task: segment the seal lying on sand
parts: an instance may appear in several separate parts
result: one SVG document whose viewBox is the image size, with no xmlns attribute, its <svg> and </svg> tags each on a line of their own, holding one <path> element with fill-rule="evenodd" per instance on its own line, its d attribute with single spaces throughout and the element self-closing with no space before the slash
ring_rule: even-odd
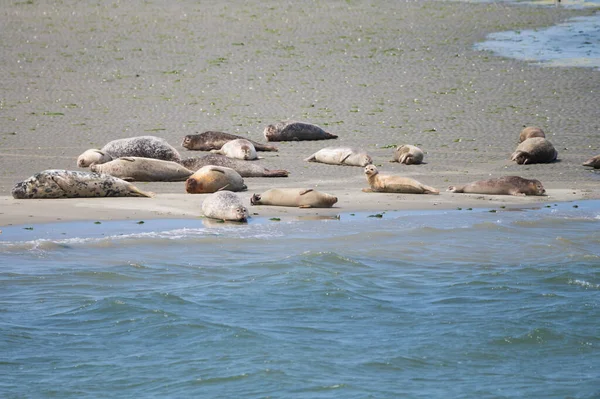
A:
<svg viewBox="0 0 600 399">
<path fill-rule="evenodd" d="M 545 190 L 542 184 L 539 180 L 531 179 L 527 179 L 517 176 L 505 176 L 505 177 L 476 181 L 463 186 L 449 186 L 447 191 L 458 193 L 471 193 L 482 194 L 505 195 L 524 196 L 528 195 L 533 196 L 540 196 L 545 195 Z"/>
<path fill-rule="evenodd" d="M 207 131 L 199 134 L 187 135 L 183 138 L 182 146 L 190 150 L 195 150 L 208 151 L 221 149 L 224 144 L 230 141 L 238 139 L 245 139 L 247 138 L 244 137 L 227 133 L 215 131 Z M 277 147 L 271 145 L 263 144 L 247 139 L 248 141 L 252 143 L 257 151 L 278 151 Z"/>
<path fill-rule="evenodd" d="M 557 158 L 558 153 L 553 146 L 547 139 L 540 137 L 534 137 L 526 140 L 519 144 L 517 148 L 510 158 L 519 164 L 548 163 L 555 161 Z"/>
<path fill-rule="evenodd" d="M 211 150 L 211 154 L 212 153 L 228 156 L 227 157 L 236 159 L 245 160 L 254 160 L 258 159 L 258 157 L 255 148 L 252 143 L 248 140 L 244 139 L 236 139 L 226 143 L 218 150 Z"/>
<path fill-rule="evenodd" d="M 267 141 L 290 141 L 336 139 L 338 136 L 327 132 L 318 126 L 308 123 L 293 121 L 283 121 L 274 125 L 272 124 L 267 126 L 264 130 L 264 135 Z"/>
<path fill-rule="evenodd" d="M 220 191 L 209 195 L 204 200 L 201 207 L 203 213 L 205 217 L 227 221 L 236 221 L 243 222 L 247 221 L 249 214 L 247 208 L 242 203 L 241 199 L 235 194 L 229 191 Z"/>
<path fill-rule="evenodd" d="M 211 165 L 228 167 L 235 170 L 243 177 L 288 177 L 289 172 L 285 170 L 271 170 L 267 169 L 255 162 L 246 161 L 230 158 L 223 155 L 213 154 L 209 154 L 204 156 L 188 158 L 182 160 L 182 165 L 194 172 L 204 166 Z"/>
<path fill-rule="evenodd" d="M 311 189 L 297 188 L 276 188 L 267 190 L 261 194 L 254 194 L 251 199 L 251 205 L 268 205 L 307 208 L 328 208 L 333 206 L 338 201 L 337 197 Z"/>
<path fill-rule="evenodd" d="M 536 137 L 540 137 L 545 138 L 545 134 L 541 128 L 532 126 L 530 127 L 525 127 L 520 133 L 519 139 L 519 143 L 521 143 L 526 140 L 530 138 Z"/>
<path fill-rule="evenodd" d="M 180 162 L 181 158 L 177 150 L 167 143 L 167 141 L 161 138 L 153 136 L 140 136 L 115 140 L 108 143 L 100 150 L 94 149 L 88 150 L 79 156 L 77 162 L 77 167 L 87 167 L 93 164 L 98 164 L 105 163 L 120 157 L 139 157 L 159 159 L 169 161 Z"/>
<path fill-rule="evenodd" d="M 243 191 L 247 189 L 242 177 L 234 170 L 230 168 L 211 165 L 202 167 L 186 180 L 185 186 L 186 192 L 193 194 L 212 193 L 223 190 L 232 191 Z"/>
<path fill-rule="evenodd" d="M 366 152 L 357 150 L 350 148 L 338 148 L 328 147 L 330 148 L 325 148 L 318 151 L 309 157 L 305 159 L 305 161 L 312 162 L 317 162 L 334 165 L 365 166 L 372 163 L 372 159 Z"/>
<path fill-rule="evenodd" d="M 583 163 L 583 166 L 587 166 L 592 167 L 595 169 L 600 169 L 600 155 L 599 155 L 589 159 Z"/>
<path fill-rule="evenodd" d="M 374 165 L 367 165 L 365 168 L 365 174 L 370 187 L 370 188 L 361 190 L 365 192 L 377 192 L 400 193 L 427 194 L 439 194 L 438 190 L 432 187 L 424 185 L 416 180 L 411 178 L 392 175 L 384 175 L 380 174 Z"/>
<path fill-rule="evenodd" d="M 422 150 L 418 147 L 411 145 L 399 145 L 394 151 L 393 158 L 390 162 L 397 162 L 408 165 L 415 164 L 421 164 L 424 158 L 424 154 Z"/>
<path fill-rule="evenodd" d="M 15 199 L 70 198 L 95 197 L 152 197 L 153 193 L 147 193 L 140 190 L 130 183 L 118 178 L 108 175 L 88 172 L 61 170 L 46 170 L 36 174 L 22 182 L 18 183 L 12 190 L 12 194 Z"/>
<path fill-rule="evenodd" d="M 135 157 L 122 157 L 103 164 L 94 164 L 89 167 L 92 172 L 105 173 L 122 179 L 128 181 L 144 181 L 148 182 L 155 181 L 184 181 L 194 172 L 175 162 L 149 158 Z"/>
</svg>

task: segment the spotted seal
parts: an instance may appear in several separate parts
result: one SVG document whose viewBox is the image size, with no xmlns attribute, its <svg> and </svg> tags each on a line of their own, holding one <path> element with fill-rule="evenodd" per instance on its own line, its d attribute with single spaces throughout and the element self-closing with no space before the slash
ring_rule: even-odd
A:
<svg viewBox="0 0 600 399">
<path fill-rule="evenodd" d="M 336 139 L 338 136 L 327 132 L 320 127 L 316 125 L 308 123 L 295 121 L 283 121 L 278 123 L 269 125 L 265 128 L 263 133 L 268 142 L 281 141 L 321 140 L 330 139 Z"/>
<path fill-rule="evenodd" d="M 226 143 L 218 150 L 211 150 L 211 153 L 217 154 L 224 155 L 230 158 L 238 159 L 243 160 L 254 160 L 258 159 L 257 153 L 253 144 L 249 141 L 245 139 L 236 139 Z"/>
<path fill-rule="evenodd" d="M 223 190 L 232 191 L 243 191 L 247 189 L 242 177 L 234 170 L 230 168 L 212 165 L 208 165 L 201 168 L 189 177 L 186 181 L 185 186 L 186 192 L 193 194 L 211 193 Z"/>
<path fill-rule="evenodd" d="M 254 194 L 251 198 L 251 205 L 268 205 L 307 208 L 327 208 L 331 207 L 338 201 L 337 197 L 311 189 L 299 188 L 274 188 L 266 191 L 260 194 Z"/>
<path fill-rule="evenodd" d="M 158 181 L 184 181 L 193 174 L 193 171 L 186 168 L 179 163 L 150 158 L 134 157 L 121 157 L 106 163 L 100 164 L 94 164 L 89 167 L 92 172 L 105 173 L 122 179 L 128 181 L 143 181 L 147 182 Z"/>
<path fill-rule="evenodd" d="M 541 196 L 545 195 L 545 190 L 541 182 L 535 179 L 528 179 L 517 176 L 505 176 L 503 177 L 477 181 L 461 186 L 449 186 L 447 191 L 458 193 L 471 193 L 480 194 L 503 195 L 524 196 L 528 195 L 533 196 Z"/>
<path fill-rule="evenodd" d="M 411 145 L 406 144 L 404 145 L 400 145 L 396 147 L 393 154 L 393 159 L 389 162 L 397 162 L 408 165 L 415 164 L 421 164 L 423 160 L 424 156 L 423 152 L 419 147 Z"/>
<path fill-rule="evenodd" d="M 372 159 L 366 152 L 357 150 L 350 148 L 340 148 L 328 147 L 320 150 L 305 159 L 305 161 L 312 162 L 317 162 L 334 165 L 365 166 L 372 163 Z"/>
<path fill-rule="evenodd" d="M 228 191 L 218 191 L 207 196 L 204 200 L 201 207 L 204 217 L 228 221 L 246 222 L 249 216 L 247 208 L 243 205 L 241 200 L 235 193 Z"/>
<path fill-rule="evenodd" d="M 228 167 L 235 170 L 243 177 L 288 177 L 289 171 L 280 169 L 274 170 L 266 169 L 257 162 L 240 160 L 227 157 L 223 155 L 215 154 L 208 154 L 201 157 L 196 157 L 186 158 L 182 160 L 182 165 L 194 172 L 204 166 L 211 165 Z"/>
<path fill-rule="evenodd" d="M 587 166 L 592 167 L 595 169 L 600 169 L 600 155 L 599 155 L 589 159 L 583 163 L 583 166 Z"/>
<path fill-rule="evenodd" d="M 424 185 L 416 180 L 411 178 L 393 175 L 383 175 L 379 173 L 375 165 L 367 165 L 364 172 L 370 187 L 361 191 L 368 192 L 406 193 L 421 194 L 439 194 L 438 190 L 432 187 Z"/>
<path fill-rule="evenodd" d="M 182 143 L 183 147 L 189 150 L 195 150 L 208 151 L 221 149 L 224 144 L 230 141 L 238 139 L 246 139 L 245 137 L 217 131 L 207 131 L 199 134 L 189 135 L 185 136 Z M 274 146 L 260 143 L 247 139 L 247 140 L 251 142 L 257 151 L 278 151 L 278 148 Z"/>
<path fill-rule="evenodd" d="M 510 159 L 520 164 L 549 163 L 556 160 L 558 154 L 553 145 L 546 139 L 542 137 L 533 137 L 526 140 L 519 144 Z"/>
<path fill-rule="evenodd" d="M 86 151 L 78 157 L 77 164 L 78 167 L 87 167 L 93 164 L 105 163 L 120 157 L 139 157 L 159 159 L 167 161 L 180 162 L 181 157 L 177 150 L 170 145 L 165 139 L 154 136 L 139 136 L 114 140 L 108 143 L 99 150 L 92 149 Z"/>
<path fill-rule="evenodd" d="M 521 143 L 526 140 L 530 138 L 536 137 L 540 137 L 544 138 L 546 137 L 544 132 L 541 128 L 533 126 L 529 126 L 531 127 L 525 127 L 520 133 L 519 139 L 519 143 Z"/>
<path fill-rule="evenodd" d="M 16 199 L 72 198 L 95 197 L 152 197 L 153 193 L 143 192 L 130 183 L 118 178 L 105 174 L 100 174 L 92 172 L 73 171 L 65 170 L 46 170 L 35 174 L 29 178 L 17 184 L 12 190 L 12 196 Z"/>
</svg>

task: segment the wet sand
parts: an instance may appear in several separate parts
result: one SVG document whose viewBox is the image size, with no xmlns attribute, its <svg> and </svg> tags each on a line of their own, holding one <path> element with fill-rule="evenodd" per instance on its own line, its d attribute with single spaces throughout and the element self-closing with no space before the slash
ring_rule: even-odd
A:
<svg viewBox="0 0 600 399">
<path fill-rule="evenodd" d="M 141 189 L 157 193 L 154 198 L 105 198 L 49 200 L 13 200 L 9 193 L 15 184 L 44 169 L 77 169 L 76 157 L 88 148 L 99 148 L 112 139 L 150 134 L 165 138 L 186 157 L 205 154 L 185 150 L 180 144 L 185 135 L 208 130 L 221 130 L 264 142 L 263 127 L 280 120 L 293 119 L 315 123 L 340 136 L 338 140 L 278 143 L 279 152 L 260 153 L 265 168 L 290 170 L 289 178 L 246 178 L 248 192 L 240 194 L 245 198 L 272 187 L 307 187 L 338 195 L 339 201 L 332 210 L 300 210 L 291 208 L 249 207 L 251 212 L 265 216 L 295 213 L 326 214 L 364 210 L 374 211 L 431 208 L 530 206 L 550 202 L 600 198 L 600 174 L 580 165 L 584 160 L 600 153 L 598 109 L 600 86 L 599 72 L 589 68 L 548 68 L 472 49 L 491 32 L 543 28 L 574 16 L 589 15 L 593 10 L 527 7 L 496 3 L 482 4 L 426 1 L 410 2 L 296 2 L 283 6 L 278 2 L 255 1 L 206 4 L 185 1 L 169 4 L 136 1 L 89 4 L 67 0 L 58 4 L 25 1 L 8 4 L 0 10 L 1 53 L 0 62 L 0 225 L 65 220 L 87 220 L 199 217 L 203 195 L 185 195 L 183 183 L 135 183 Z M 362 193 L 367 184 L 361 168 L 303 162 L 304 158 L 326 146 L 351 146 L 369 151 L 380 171 L 412 177 L 443 192 L 440 196 Z M 444 192 L 446 186 L 511 174 L 541 180 L 549 197 L 478 196 Z M 560 154 L 558 163 L 520 166 L 509 160 L 524 125 L 540 125 Z M 390 162 L 394 144 L 416 144 L 426 152 L 424 165 L 405 166 Z"/>
</svg>

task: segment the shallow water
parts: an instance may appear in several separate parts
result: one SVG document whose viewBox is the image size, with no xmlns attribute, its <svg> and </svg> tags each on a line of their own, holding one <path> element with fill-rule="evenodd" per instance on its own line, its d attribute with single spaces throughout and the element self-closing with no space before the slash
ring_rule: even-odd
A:
<svg viewBox="0 0 600 399">
<path fill-rule="evenodd" d="M 527 210 L 469 210 L 341 214 L 338 219 L 312 221 L 253 219 L 247 224 L 222 224 L 196 220 L 154 220 L 139 224 L 135 222 L 88 222 L 6 227 L 0 237 L 0 345 L 2 353 L 0 389 L 1 397 L 274 397 L 365 398 L 499 397 L 590 398 L 600 396 L 600 373 L 598 325 L 600 318 L 600 201 L 584 201 Z"/>
</svg>

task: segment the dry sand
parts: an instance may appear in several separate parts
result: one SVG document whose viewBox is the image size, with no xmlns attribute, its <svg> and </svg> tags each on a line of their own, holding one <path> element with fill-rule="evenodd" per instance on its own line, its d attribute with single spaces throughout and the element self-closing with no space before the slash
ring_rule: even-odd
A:
<svg viewBox="0 0 600 399">
<path fill-rule="evenodd" d="M 99 148 L 112 139 L 150 134 L 165 138 L 185 156 L 202 155 L 180 147 L 184 135 L 209 130 L 221 130 L 264 142 L 262 131 L 267 124 L 286 119 L 304 120 L 321 126 L 341 137 L 334 141 L 278 143 L 279 153 L 260 153 L 267 168 L 290 170 L 290 178 L 245 178 L 249 189 L 244 198 L 272 187 L 311 187 L 339 196 L 337 207 L 329 210 L 303 210 L 269 207 L 251 207 L 250 212 L 265 216 L 285 214 L 327 214 L 365 210 L 376 211 L 427 208 L 530 206 L 544 202 L 600 198 L 600 174 L 580 165 L 586 159 L 599 153 L 600 72 L 583 68 L 546 68 L 473 50 L 473 45 L 495 31 L 542 28 L 574 16 L 588 14 L 592 11 L 526 7 L 498 3 L 478 4 L 430 1 L 343 1 L 282 3 L 277 1 L 213 2 L 178 1 L 178 2 L 13 1 L 0 9 L 0 225 L 53 221 L 198 217 L 203 196 L 184 194 L 183 183 L 136 183 L 140 188 L 157 193 L 155 199 L 111 198 L 51 200 L 13 200 L 9 193 L 15 184 L 44 169 L 76 169 L 76 157 L 88 148 Z M 513 174 L 541 180 L 548 191 L 549 197 L 478 196 L 443 192 L 439 196 L 362 193 L 367 184 L 361 168 L 308 163 L 302 160 L 325 146 L 351 146 L 368 150 L 381 171 L 409 176 L 444 191 L 448 185 Z M 508 161 L 524 125 L 542 126 L 559 153 L 559 163 L 523 166 Z M 416 144 L 426 152 L 425 165 L 407 166 L 388 162 L 396 144 Z"/>
</svg>

